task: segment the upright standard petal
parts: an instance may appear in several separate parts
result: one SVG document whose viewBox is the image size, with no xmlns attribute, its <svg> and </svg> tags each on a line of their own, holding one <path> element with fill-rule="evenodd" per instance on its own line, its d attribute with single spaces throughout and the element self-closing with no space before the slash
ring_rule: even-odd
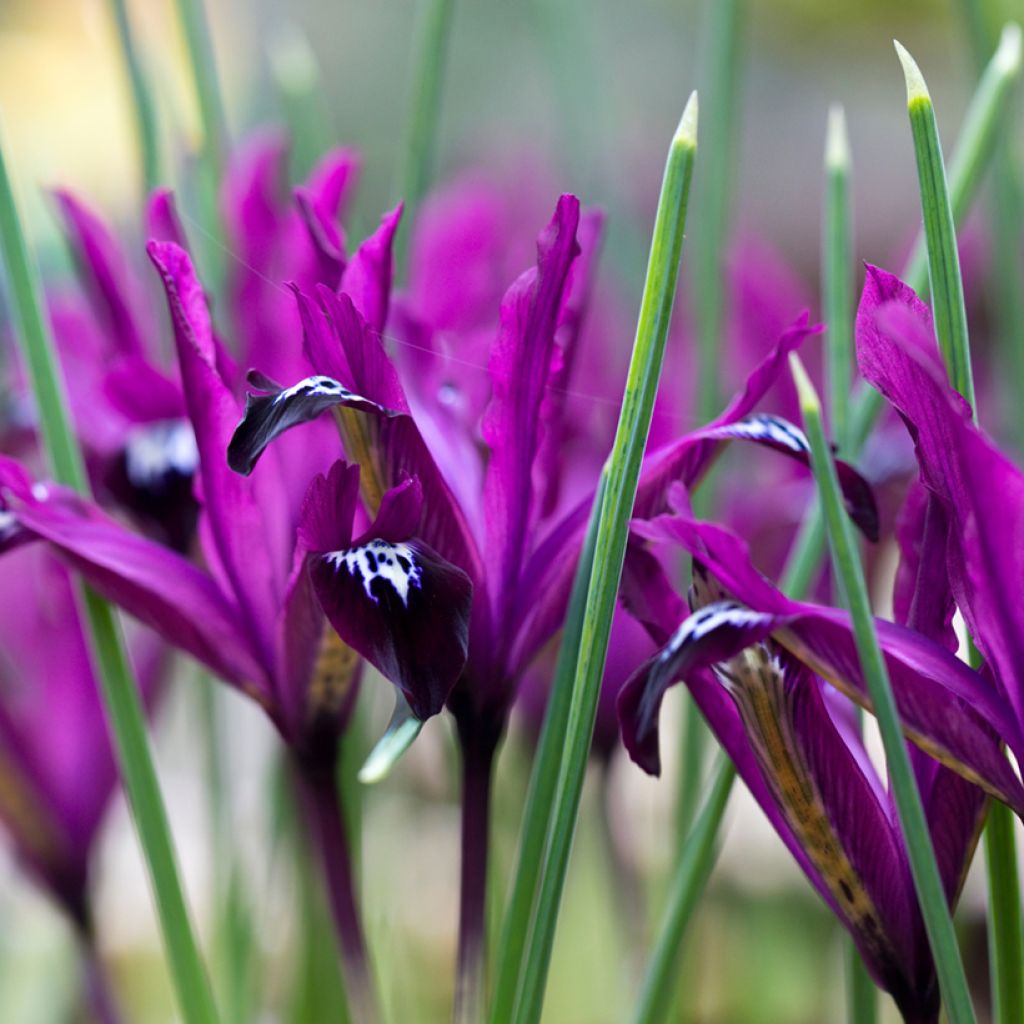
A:
<svg viewBox="0 0 1024 1024">
<path fill-rule="evenodd" d="M 339 291 L 349 296 L 359 313 L 376 332 L 380 333 L 384 331 L 388 316 L 393 270 L 393 242 L 403 211 L 403 204 L 399 203 L 396 208 L 383 216 L 379 228 L 360 245 L 345 268 Z"/>
<path fill-rule="evenodd" d="M 1020 611 L 1021 581 L 1024 571 L 1019 539 L 1024 533 L 1024 475 L 970 419 L 969 409 L 944 378 L 928 310 L 905 284 L 880 269 L 869 266 L 857 319 L 857 353 L 862 374 L 898 409 L 914 440 L 922 481 L 949 520 L 945 561 L 956 602 L 963 613 L 970 632 L 1001 689 L 1013 705 L 1018 721 L 1024 721 L 1024 689 L 1021 685 L 1019 666 L 1024 663 L 1024 623 Z"/>
<path fill-rule="evenodd" d="M 187 253 L 174 244 L 151 242 L 147 249 L 165 285 L 188 409 L 200 455 L 199 475 L 205 520 L 216 546 L 216 566 L 223 571 L 247 619 L 255 646 L 264 650 L 264 664 L 273 664 L 271 638 L 291 553 L 286 504 L 288 496 L 267 477 L 260 485 L 246 480 L 229 470 L 225 452 L 239 416 L 238 406 L 217 368 L 217 343 L 212 331 L 206 300 Z"/>
<path fill-rule="evenodd" d="M 136 298 L 133 293 L 136 283 L 128 270 L 128 264 L 113 238 L 97 217 L 67 191 L 59 191 L 55 194 L 70 247 L 95 315 L 107 334 L 115 352 L 125 355 L 142 355 L 147 349 L 145 333 L 138 320 L 134 305 Z"/>
<path fill-rule="evenodd" d="M 515 600 L 533 508 L 533 468 L 541 438 L 540 412 L 552 366 L 556 332 L 565 300 L 571 267 L 579 250 L 575 235 L 579 220 L 579 202 L 574 196 L 562 195 L 551 221 L 537 242 L 537 266 L 523 274 L 510 288 L 502 302 L 501 323 L 489 363 L 494 395 L 482 421 L 483 436 L 492 452 L 485 481 L 484 500 L 488 558 L 495 566 L 491 591 L 495 623 L 505 622 Z"/>
</svg>

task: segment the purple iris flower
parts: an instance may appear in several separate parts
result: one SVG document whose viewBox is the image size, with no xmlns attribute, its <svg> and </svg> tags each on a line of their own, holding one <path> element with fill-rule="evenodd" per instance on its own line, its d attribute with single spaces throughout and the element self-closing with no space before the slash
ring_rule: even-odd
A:
<svg viewBox="0 0 1024 1024">
<path fill-rule="evenodd" d="M 69 388 L 71 412 L 85 451 L 90 478 L 99 500 L 127 511 L 144 531 L 180 551 L 187 551 L 194 535 L 198 509 L 191 490 L 198 459 L 194 435 L 186 413 L 179 379 L 159 364 L 160 340 L 151 317 L 146 317 L 146 291 L 116 239 L 93 212 L 68 192 L 58 191 L 55 198 L 63 229 L 77 271 L 85 301 L 51 303 L 51 317 Z M 149 204 L 148 219 L 166 233 L 181 234 L 165 193 L 156 193 Z"/>
<path fill-rule="evenodd" d="M 663 647 L 637 670 L 618 697 L 624 743 L 634 760 L 650 773 L 659 771 L 657 720 L 663 693 L 682 679 L 758 802 L 817 890 L 851 934 L 876 982 L 892 994 L 907 1021 L 932 1023 L 939 1018 L 937 984 L 893 800 L 863 748 L 850 700 L 869 706 L 848 614 L 834 609 L 787 599 L 753 567 L 746 545 L 725 528 L 693 520 L 680 489 L 672 493 L 673 514 L 633 524 L 637 538 L 671 542 L 694 555 L 694 574 L 689 607 L 675 594 L 652 554 L 634 542 L 624 576 L 624 600 Z M 919 535 L 904 523 L 904 571 L 897 602 L 906 623 L 875 622 L 907 736 L 931 756 L 915 750 L 913 761 L 949 902 L 955 903 L 983 822 L 987 792 L 1024 812 L 1024 790 L 1001 749 L 1021 750 L 1022 737 L 1009 704 L 949 650 L 948 588 L 936 587 L 920 557 Z"/>
<path fill-rule="evenodd" d="M 379 501 L 379 489 L 403 473 L 418 475 L 424 492 L 423 538 L 472 577 L 476 591 L 468 666 L 450 702 L 457 718 L 488 719 L 487 729 L 498 735 L 516 682 L 542 645 L 559 627 L 589 506 L 589 495 L 552 523 L 538 516 L 535 475 L 545 433 L 558 419 L 544 391 L 566 366 L 560 331 L 574 312 L 571 270 L 577 253 L 578 201 L 566 195 L 538 243 L 538 266 L 521 277 L 505 295 L 490 364 L 493 391 L 479 429 L 491 452 L 485 470 L 451 466 L 452 453 L 467 452 L 458 439 L 445 446 L 453 427 L 424 409 L 417 417 L 377 333 L 348 296 L 320 288 L 315 298 L 296 292 L 304 323 L 306 356 L 317 373 L 285 388 L 258 373 L 249 378 L 261 391 L 249 397 L 245 416 L 228 447 L 229 463 L 248 475 L 269 444 L 288 429 L 332 411 L 339 426 L 346 452 L 360 463 L 373 486 L 364 481 L 364 497 L 371 508 Z M 749 439 L 808 464 L 807 445 L 798 428 L 777 417 L 751 413 L 778 375 L 787 353 L 815 331 L 803 320 L 793 326 L 753 374 L 742 392 L 721 417 L 706 428 L 653 452 L 646 460 L 636 508 L 640 517 L 656 513 L 672 480 L 693 483 L 706 470 L 724 441 Z M 840 462 L 840 475 L 854 517 L 870 536 L 878 530 L 871 491 L 852 468 Z"/>
<path fill-rule="evenodd" d="M 200 452 L 196 484 L 201 506 L 198 539 L 203 569 L 163 545 L 132 533 L 92 505 L 59 488 L 34 486 L 18 464 L 0 460 L 0 492 L 9 545 L 37 537 L 53 546 L 102 593 L 262 704 L 295 756 L 312 825 L 320 839 L 345 956 L 351 999 L 365 1007 L 372 1001 L 334 782 L 338 739 L 351 710 L 361 662 L 356 650 L 391 677 L 421 715 L 436 713 L 465 663 L 471 586 L 465 575 L 439 558 L 414 530 L 420 518 L 421 485 L 411 473 L 383 491 L 378 515 L 368 523 L 355 502 L 360 470 L 340 465 L 312 481 L 297 525 L 293 517 L 292 476 L 271 456 L 259 475 L 248 480 L 229 470 L 224 453 L 242 412 L 221 370 L 227 362 L 214 335 L 205 298 L 187 253 L 173 242 L 153 242 L 149 252 L 165 284 L 186 407 Z M 426 636 L 446 657 L 423 665 L 413 653 Z M 346 645 L 326 623 L 321 605 L 333 621 L 340 615 L 359 627 L 342 633 L 352 642 Z"/>
<path fill-rule="evenodd" d="M 1024 474 L 971 419 L 970 409 L 948 384 L 938 351 L 929 308 L 897 277 L 869 265 L 858 314 L 856 338 L 859 364 L 864 377 L 890 401 L 904 420 L 914 444 L 921 475 L 914 496 L 917 517 L 928 522 L 920 562 L 931 570 L 937 581 L 947 580 L 955 604 L 961 611 L 995 688 L 1012 707 L 1017 721 L 1024 722 L 1024 697 L 1019 670 L 1024 651 L 1018 607 L 1022 565 L 1019 540 L 1024 512 Z"/>
<path fill-rule="evenodd" d="M 368 545 L 399 548 L 412 541 L 420 499 L 420 484 L 409 476 L 382 495 L 381 514 L 354 542 L 352 536 L 357 506 L 346 498 L 358 476 L 340 466 L 312 482 L 296 532 L 290 516 L 287 480 L 272 458 L 259 476 L 247 480 L 230 471 L 224 453 L 241 411 L 220 371 L 219 344 L 212 331 L 205 297 L 186 253 L 173 243 L 152 243 L 149 251 L 166 285 L 185 398 L 200 454 L 197 482 L 203 503 L 199 534 L 204 570 L 166 548 L 130 533 L 86 503 L 52 487 L 41 498 L 18 466 L 7 462 L 2 475 L 7 512 L 16 529 L 54 543 L 101 591 L 222 676 L 258 699 L 293 748 L 302 753 L 325 732 L 334 739 L 350 705 L 357 658 L 350 658 L 345 676 L 326 688 L 318 683 L 316 659 L 325 622 L 313 593 L 308 562 L 312 550 L 341 559 L 332 580 L 317 578 L 326 601 L 338 601 L 366 625 L 372 610 L 382 605 L 381 587 L 401 590 L 411 608 L 425 595 L 446 614 L 436 633 L 451 644 L 449 688 L 461 668 L 469 597 L 464 578 L 433 555 L 429 548 L 413 548 L 415 558 L 404 580 L 369 565 Z M 392 645 L 372 635 L 366 642 L 367 656 L 384 668 L 409 638 L 395 633 Z M 333 533 L 324 528 L 323 502 L 337 500 Z M 420 704 L 429 714 L 439 710 L 439 701 L 427 698 Z M 332 581 L 343 591 L 343 599 L 332 592 Z"/>
<path fill-rule="evenodd" d="M 0 586 L 0 818 L 21 864 L 69 916 L 80 942 L 88 998 L 103 1020 L 116 1020 L 112 999 L 95 951 L 88 886 L 90 862 L 103 817 L 118 784 L 117 768 L 68 569 L 41 545 L 24 545 L 4 555 Z M 129 647 L 147 711 L 152 711 L 165 681 L 165 649 L 149 631 L 133 630 Z M 0 545 L 5 532 L 0 511 Z"/>
</svg>

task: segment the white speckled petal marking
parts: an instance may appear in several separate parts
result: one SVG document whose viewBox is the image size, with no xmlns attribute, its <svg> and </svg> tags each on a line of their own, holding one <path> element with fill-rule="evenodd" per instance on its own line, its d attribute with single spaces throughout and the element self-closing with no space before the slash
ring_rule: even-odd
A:
<svg viewBox="0 0 1024 1024">
<path fill-rule="evenodd" d="M 749 609 L 734 601 L 720 601 L 708 605 L 691 614 L 679 626 L 659 656 L 659 661 L 667 661 L 676 657 L 680 651 L 688 645 L 697 642 L 725 626 L 742 627 L 756 625 L 764 620 L 763 614 Z"/>
<path fill-rule="evenodd" d="M 304 379 L 292 386 L 281 391 L 274 397 L 273 404 L 277 405 L 299 396 L 309 397 L 322 396 L 357 397 L 336 380 L 330 377 L 319 375 L 315 375 Z"/>
<path fill-rule="evenodd" d="M 715 432 L 725 437 L 742 438 L 771 443 L 797 453 L 809 453 L 809 445 L 803 432 L 795 425 L 779 417 L 767 414 L 758 414 L 726 426 Z"/>
<path fill-rule="evenodd" d="M 19 526 L 13 512 L 4 509 L 0 509 L 0 541 L 4 540 L 15 532 Z"/>
<path fill-rule="evenodd" d="M 160 420 L 140 427 L 132 431 L 125 448 L 125 469 L 129 482 L 135 487 L 149 487 L 159 484 L 168 473 L 174 472 L 186 477 L 191 476 L 197 467 L 199 456 L 195 435 L 191 425 L 186 419 Z"/>
<path fill-rule="evenodd" d="M 358 547 L 326 554 L 324 558 L 338 571 L 344 566 L 350 574 L 360 578 L 367 596 L 376 604 L 379 600 L 373 591 L 373 580 L 384 579 L 394 590 L 407 607 L 410 589 L 422 587 L 422 568 L 418 562 L 413 547 L 404 543 L 392 543 L 377 539 Z"/>
</svg>

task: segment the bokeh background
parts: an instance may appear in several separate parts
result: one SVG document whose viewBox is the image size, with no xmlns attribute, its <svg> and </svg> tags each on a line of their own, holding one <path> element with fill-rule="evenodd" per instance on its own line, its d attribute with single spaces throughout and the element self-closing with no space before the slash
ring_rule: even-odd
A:
<svg viewBox="0 0 1024 1024">
<path fill-rule="evenodd" d="M 631 317 L 636 306 L 665 148 L 689 90 L 703 83 L 708 4 L 685 0 L 529 0 L 520 4 L 456 0 L 437 151 L 437 181 L 473 174 L 489 177 L 541 228 L 558 191 L 573 191 L 610 214 L 603 275 Z M 829 103 L 845 104 L 853 150 L 857 257 L 897 269 L 919 223 L 916 184 L 901 73 L 890 42 L 897 36 L 913 51 L 928 79 L 948 149 L 975 81 L 959 6 L 951 0 L 824 2 L 817 0 L 747 0 L 740 58 L 740 123 L 734 151 L 733 234 L 768 247 L 815 301 L 819 252 L 822 146 Z M 414 0 L 207 0 L 233 139 L 288 116 L 281 85 L 320 80 L 302 131 L 361 150 L 366 164 L 350 234 L 360 238 L 396 198 L 396 167 L 408 105 L 410 57 L 417 11 Z M 56 278 L 69 272 L 45 189 L 68 186 L 119 224 L 143 267 L 138 225 L 141 195 L 129 97 L 108 5 L 102 0 L 6 0 L 0 8 L 0 110 L 6 147 L 46 273 Z M 296 906 L 309 897 L 292 867 L 297 856 L 274 795 L 278 770 L 275 740 L 261 715 L 233 694 L 217 692 L 230 818 L 212 822 L 194 716 L 210 696 L 193 666 L 184 663 L 156 731 L 158 756 L 190 898 L 206 940 L 215 945 L 222 876 L 211 855 L 219 826 L 231 841 L 251 915 L 237 934 L 254 948 L 252 973 L 238 983 L 259 986 L 266 1008 L 258 1020 L 328 1021 L 295 990 L 331 986 L 329 957 L 297 983 Z M 724 852 L 688 941 L 680 986 L 687 996 L 679 1021 L 812 1023 L 836 1019 L 842 1002 L 842 941 L 838 931 L 749 799 L 738 792 L 731 803 Z M 448 723 L 436 719 L 391 778 L 366 795 L 361 839 L 366 913 L 391 1022 L 443 1021 L 448 1003 L 456 921 L 458 804 Z M 553 967 L 545 1020 L 555 1024 L 611 1024 L 625 1019 L 646 940 L 657 918 L 673 847 L 671 756 L 662 782 L 646 779 L 620 756 L 605 787 L 597 778 L 589 788 Z M 99 854 L 97 909 L 101 941 L 134 1022 L 161 1024 L 175 1019 L 146 882 L 122 800 L 109 816 Z M 31 1022 L 72 1020 L 77 980 L 73 947 L 63 921 L 5 859 L 0 867 L 0 1021 Z M 188 165 L 200 132 L 173 4 L 138 0 L 129 5 L 159 109 L 172 178 Z M 526 747 L 514 729 L 499 768 L 495 834 L 496 900 L 503 896 L 528 767 Z M 969 969 L 984 979 L 983 888 L 976 867 L 960 911 Z M 608 896 L 613 877 L 624 871 L 641 879 L 643 913 L 632 914 Z M 367 686 L 361 712 L 370 734 L 379 733 L 388 711 Z M 692 208 L 699 233 L 704 180 L 698 163 Z M 606 818 L 617 863 L 600 833 Z M 664 720 L 679 719 L 675 700 Z"/>
</svg>

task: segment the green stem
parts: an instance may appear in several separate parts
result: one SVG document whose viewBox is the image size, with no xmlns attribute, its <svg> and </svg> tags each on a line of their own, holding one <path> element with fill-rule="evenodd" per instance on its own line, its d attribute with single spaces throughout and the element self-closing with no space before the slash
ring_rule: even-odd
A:
<svg viewBox="0 0 1024 1024">
<path fill-rule="evenodd" d="M 578 659 L 584 612 L 593 562 L 598 523 L 605 490 L 603 478 L 596 492 L 570 598 L 550 694 L 534 759 L 524 809 L 515 875 L 498 947 L 497 968 L 490 1020 L 494 1024 L 511 1019 L 530 930 L 536 895 L 539 888 L 547 828 L 553 805 L 561 755 L 568 722 L 575 666 Z"/>
<path fill-rule="evenodd" d="M 204 136 L 204 154 L 214 180 L 219 180 L 223 169 L 228 147 L 227 122 L 207 17 L 203 0 L 176 0 L 181 25 L 184 32 Z"/>
<path fill-rule="evenodd" d="M 422 8 L 416 31 L 410 93 L 410 108 L 403 145 L 398 180 L 400 196 L 404 201 L 407 227 L 400 240 L 399 267 L 404 266 L 404 255 L 415 212 L 431 182 L 440 115 L 441 95 L 453 13 L 453 0 L 422 0 Z"/>
<path fill-rule="evenodd" d="M 825 355 L 830 417 L 833 436 L 842 452 L 848 451 L 850 438 L 849 411 L 853 355 L 853 245 L 850 176 L 850 150 L 843 108 L 837 105 L 830 110 L 825 155 L 825 203 L 823 221 L 822 270 L 822 305 L 827 331 Z"/>
<path fill-rule="evenodd" d="M 148 195 L 159 183 L 160 175 L 159 142 L 154 103 L 135 45 L 127 10 L 126 0 L 110 0 L 131 91 L 142 165 L 144 189 Z"/>
<path fill-rule="evenodd" d="M 705 756 L 709 736 L 707 727 L 696 703 L 687 690 L 684 698 L 683 711 L 682 751 L 675 816 L 676 835 L 680 848 L 689 836 L 704 788 Z"/>
<path fill-rule="evenodd" d="M 81 587 L 82 603 L 88 625 L 91 650 L 128 800 L 149 871 L 172 976 L 186 1024 L 212 1024 L 218 1019 L 209 982 L 198 952 L 177 869 L 170 831 L 147 737 L 142 706 L 113 610 L 87 587 Z M 82 455 L 70 425 L 63 385 L 50 332 L 43 316 L 40 281 L 29 256 L 5 162 L 0 145 L 0 237 L 7 274 L 8 293 L 17 328 L 17 339 L 31 376 L 45 450 L 54 480 L 84 495 L 89 493 Z"/>
<path fill-rule="evenodd" d="M 285 22 L 272 34 L 267 43 L 268 62 L 284 122 L 288 127 L 291 137 L 291 172 L 294 180 L 303 180 L 333 142 L 332 117 L 324 93 L 320 66 L 305 34 L 292 22 Z"/>
<path fill-rule="evenodd" d="M 735 777 L 735 769 L 730 759 L 724 758 L 716 769 L 704 808 L 684 846 L 673 877 L 664 916 L 650 957 L 634 1019 L 635 1024 L 658 1024 L 666 1018 L 678 979 L 678 964 L 683 938 L 695 908 L 703 894 L 716 858 L 718 833 Z"/>
<path fill-rule="evenodd" d="M 989 894 L 989 947 L 991 987 L 993 1002 L 993 1021 L 997 1024 L 1008 1024 L 1024 1020 L 1024 937 L 1022 933 L 1021 890 L 1018 872 L 1013 812 L 999 801 L 993 801 L 984 835 L 984 842 Z"/>
<path fill-rule="evenodd" d="M 789 357 L 798 392 L 805 429 L 811 447 L 812 465 L 825 517 L 833 565 L 852 619 L 858 655 L 881 735 L 891 785 L 911 869 L 950 1024 L 973 1024 L 975 1019 L 954 930 L 923 807 L 905 743 L 885 659 L 879 645 L 856 541 L 844 508 L 834 464 L 824 432 L 819 401 L 811 382 L 795 353 Z"/>
<path fill-rule="evenodd" d="M 564 746 L 550 819 L 535 920 L 513 1019 L 519 1024 L 532 1024 L 539 1019 L 589 751 L 608 642 L 628 536 L 629 525 L 663 360 L 665 345 L 675 294 L 692 173 L 697 147 L 697 97 L 692 94 L 670 148 L 654 228 L 648 270 L 618 428 L 610 457 L 602 473 L 605 489 L 597 529 L 594 558 L 581 632 Z"/>
<path fill-rule="evenodd" d="M 709 6 L 709 70 L 707 96 L 706 136 L 702 144 L 702 164 L 703 184 L 697 229 L 698 241 L 693 255 L 694 297 L 698 334 L 697 420 L 702 424 L 718 413 L 720 406 L 719 365 L 722 357 L 721 340 L 723 313 L 723 263 L 728 231 L 734 168 L 733 154 L 738 101 L 739 44 L 741 19 L 741 0 L 712 0 Z"/>
<path fill-rule="evenodd" d="M 877 987 L 865 968 L 862 957 L 851 940 L 845 942 L 847 1019 L 852 1024 L 874 1024 L 878 1017 L 878 992 Z"/>
</svg>

